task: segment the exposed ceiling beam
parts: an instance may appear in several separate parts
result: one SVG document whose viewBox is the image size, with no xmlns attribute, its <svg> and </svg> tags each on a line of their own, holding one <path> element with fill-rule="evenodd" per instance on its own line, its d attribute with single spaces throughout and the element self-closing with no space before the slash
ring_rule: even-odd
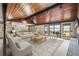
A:
<svg viewBox="0 0 79 59">
<path fill-rule="evenodd" d="M 59 23 L 68 22 L 75 21 L 75 19 L 71 19 L 69 20 L 64 20 L 66 21 L 63 20 L 59 22 L 58 21 L 46 23 L 34 24 L 35 25 L 40 25 L 51 24 Z"/>
</svg>

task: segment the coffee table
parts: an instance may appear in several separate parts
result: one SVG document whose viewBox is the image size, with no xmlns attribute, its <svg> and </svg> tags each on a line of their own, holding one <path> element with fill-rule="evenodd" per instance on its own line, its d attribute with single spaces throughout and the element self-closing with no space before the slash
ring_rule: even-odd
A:
<svg viewBox="0 0 79 59">
<path fill-rule="evenodd" d="M 31 39 L 32 42 L 35 43 L 41 43 L 45 41 L 46 41 L 46 37 L 44 36 L 38 35 L 40 36 L 33 36 Z"/>
</svg>

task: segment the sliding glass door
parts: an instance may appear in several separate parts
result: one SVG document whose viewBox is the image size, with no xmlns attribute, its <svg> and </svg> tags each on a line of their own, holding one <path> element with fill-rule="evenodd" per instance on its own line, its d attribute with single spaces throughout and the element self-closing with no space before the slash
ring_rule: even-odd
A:
<svg viewBox="0 0 79 59">
<path fill-rule="evenodd" d="M 53 35 L 54 31 L 54 25 L 50 25 L 50 35 Z"/>
<path fill-rule="evenodd" d="M 50 35 L 52 35 L 56 37 L 60 37 L 60 32 L 61 34 L 60 29 L 60 24 L 54 24 L 50 25 Z"/>
<path fill-rule="evenodd" d="M 71 25 L 69 24 L 63 24 L 63 36 L 66 37 L 70 37 L 71 35 Z"/>
</svg>

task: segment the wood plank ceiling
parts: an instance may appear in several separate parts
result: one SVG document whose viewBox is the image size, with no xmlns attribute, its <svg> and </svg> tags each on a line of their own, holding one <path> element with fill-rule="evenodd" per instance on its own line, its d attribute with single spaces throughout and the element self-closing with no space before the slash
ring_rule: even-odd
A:
<svg viewBox="0 0 79 59">
<path fill-rule="evenodd" d="M 15 19 L 10 21 L 12 21 L 21 22 L 26 20 L 24 19 L 23 18 L 27 17 L 27 13 L 26 15 L 25 12 L 23 10 L 27 5 L 31 5 L 30 4 L 26 4 L 14 3 L 10 3 L 12 4 L 8 4 L 7 11 L 7 20 L 11 19 Z M 27 23 L 32 23 L 32 21 L 28 20 L 27 19 Z M 17 20 L 17 18 L 22 18 L 22 19 Z"/>
<path fill-rule="evenodd" d="M 76 19 L 77 17 L 77 12 L 78 14 L 77 10 L 78 11 L 77 7 L 78 9 L 78 4 L 74 3 L 66 4 L 62 4 L 56 7 L 42 13 L 31 18 L 27 19 L 26 18 L 31 15 L 40 11 L 48 7 L 46 7 L 48 5 L 41 3 L 32 3 L 24 4 L 26 3 L 23 4 L 19 3 L 21 4 L 17 3 L 12 3 L 14 4 L 10 3 L 12 4 L 8 4 L 7 11 L 7 20 L 11 21 L 15 21 L 20 22 L 26 21 L 27 25 L 28 23 L 33 24 L 42 24 L 51 23 L 58 22 L 71 21 Z M 48 8 L 50 6 L 54 4 L 49 4 Z"/>
</svg>

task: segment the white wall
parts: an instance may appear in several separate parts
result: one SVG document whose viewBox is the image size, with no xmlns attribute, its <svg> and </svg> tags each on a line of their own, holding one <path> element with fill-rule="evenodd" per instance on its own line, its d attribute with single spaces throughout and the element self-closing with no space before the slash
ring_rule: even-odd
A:
<svg viewBox="0 0 79 59">
<path fill-rule="evenodd" d="M 79 17 L 79 2 L 78 4 L 78 19 Z"/>
<path fill-rule="evenodd" d="M 1 24 L 3 20 L 2 13 L 2 4 L 0 2 L 0 22 Z"/>
<path fill-rule="evenodd" d="M 0 2 L 0 38 L 3 37 L 3 23 L 2 25 L 3 21 L 2 12 L 2 4 Z"/>
</svg>

